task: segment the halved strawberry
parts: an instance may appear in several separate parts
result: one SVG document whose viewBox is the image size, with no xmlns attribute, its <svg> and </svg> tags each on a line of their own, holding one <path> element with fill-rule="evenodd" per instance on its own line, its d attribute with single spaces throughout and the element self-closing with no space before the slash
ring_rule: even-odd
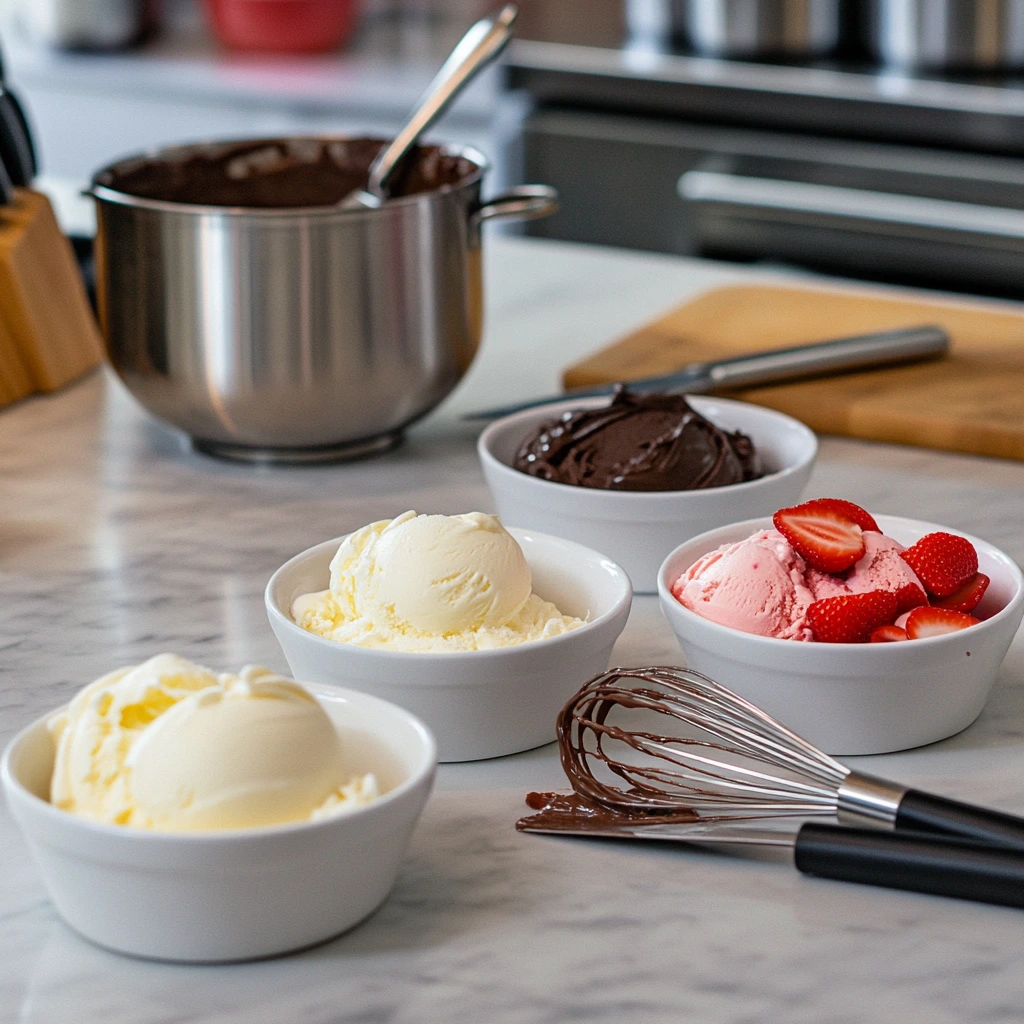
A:
<svg viewBox="0 0 1024 1024">
<path fill-rule="evenodd" d="M 884 625 L 878 627 L 871 632 L 869 639 L 871 643 L 880 643 L 904 641 L 908 639 L 908 635 L 905 630 L 894 625 Z"/>
<path fill-rule="evenodd" d="M 915 583 L 906 583 L 895 592 L 898 614 L 906 612 L 916 607 L 929 604 L 928 598 L 924 591 Z"/>
<path fill-rule="evenodd" d="M 936 607 L 951 609 L 963 612 L 970 612 L 979 604 L 991 581 L 985 574 L 978 572 L 961 587 L 948 596 L 936 599 L 934 603 Z"/>
<path fill-rule="evenodd" d="M 939 597 L 950 596 L 973 577 L 978 571 L 978 557 L 973 545 L 963 537 L 945 532 L 936 532 L 924 536 L 913 545 L 902 552 L 902 557 L 914 570 L 930 594 Z"/>
<path fill-rule="evenodd" d="M 804 559 L 814 567 L 830 573 L 840 572 L 852 566 L 864 553 L 865 548 L 861 526 L 843 510 L 835 508 L 833 503 L 839 499 L 817 499 L 777 511 L 773 518 L 775 527 Z"/>
<path fill-rule="evenodd" d="M 864 593 L 843 595 L 814 602 L 808 607 L 807 620 L 817 641 L 835 643 L 866 643 L 870 635 L 877 627 L 891 623 L 897 613 L 896 596 L 888 591 L 877 590 Z"/>
<path fill-rule="evenodd" d="M 906 625 L 906 631 L 909 639 L 929 638 L 964 629 L 979 623 L 979 619 L 955 610 L 928 606 L 914 609 L 909 615 Z"/>
<path fill-rule="evenodd" d="M 813 501 L 820 508 L 827 508 L 845 517 L 860 526 L 862 530 L 881 532 L 874 518 L 863 508 L 848 500 L 836 498 L 818 498 Z"/>
</svg>

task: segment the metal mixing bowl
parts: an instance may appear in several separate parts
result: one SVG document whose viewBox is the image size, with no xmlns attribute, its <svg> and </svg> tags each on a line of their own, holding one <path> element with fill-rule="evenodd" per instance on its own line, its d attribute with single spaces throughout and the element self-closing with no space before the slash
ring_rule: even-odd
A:
<svg viewBox="0 0 1024 1024">
<path fill-rule="evenodd" d="M 97 293 L 109 359 L 129 391 L 155 416 L 187 432 L 199 449 L 218 455 L 256 461 L 309 462 L 353 457 L 387 449 L 399 440 L 405 427 L 434 408 L 464 376 L 480 343 L 482 326 L 481 225 L 486 219 L 543 217 L 556 209 L 556 192 L 544 186 L 523 186 L 484 203 L 480 196 L 487 160 L 473 149 L 448 147 L 446 153 L 469 161 L 475 170 L 455 184 L 393 200 L 379 209 L 342 211 L 330 207 L 275 209 L 202 206 L 140 198 L 104 184 L 131 160 L 98 171 L 91 191 L 97 202 Z M 162 151 L 179 160 L 187 148 Z"/>
</svg>

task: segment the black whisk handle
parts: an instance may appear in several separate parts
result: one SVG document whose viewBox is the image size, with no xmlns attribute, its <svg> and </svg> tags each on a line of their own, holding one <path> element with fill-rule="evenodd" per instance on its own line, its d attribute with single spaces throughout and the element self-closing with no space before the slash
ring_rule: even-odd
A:
<svg viewBox="0 0 1024 1024">
<path fill-rule="evenodd" d="M 802 872 L 827 878 L 1014 907 L 1024 907 L 1024 855 L 1013 850 L 993 848 L 961 840 L 925 835 L 807 823 L 797 833 L 794 851 L 795 866 Z"/>
<path fill-rule="evenodd" d="M 895 829 L 931 833 L 962 838 L 978 843 L 1024 851 L 1024 818 L 1021 818 L 911 789 L 901 799 L 895 819 Z"/>
</svg>

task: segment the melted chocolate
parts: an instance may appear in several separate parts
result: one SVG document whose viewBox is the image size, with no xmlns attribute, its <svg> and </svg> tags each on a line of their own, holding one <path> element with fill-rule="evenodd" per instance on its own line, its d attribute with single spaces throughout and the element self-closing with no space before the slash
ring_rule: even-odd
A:
<svg viewBox="0 0 1024 1024">
<path fill-rule="evenodd" d="M 574 832 L 601 831 L 609 827 L 624 825 L 644 825 L 692 823 L 699 820 L 699 816 L 692 811 L 681 809 L 672 813 L 650 812 L 610 808 L 576 793 L 546 793 L 532 792 L 527 795 L 526 804 L 539 813 L 520 818 L 515 827 L 521 831 L 559 831 Z"/>
<path fill-rule="evenodd" d="M 291 208 L 333 206 L 355 189 L 366 186 L 369 167 L 384 142 L 378 139 L 287 138 L 176 147 L 151 156 L 124 161 L 98 174 L 95 184 L 138 197 L 185 204 L 263 208 Z M 392 196 L 416 195 L 459 183 L 479 169 L 470 160 L 444 153 L 438 146 L 419 147 L 392 183 Z"/>
<path fill-rule="evenodd" d="M 525 802 L 538 813 L 519 819 L 516 828 L 523 831 L 599 832 L 615 826 L 628 826 L 692 823 L 702 820 L 679 789 L 673 789 L 674 765 L 649 752 L 652 746 L 671 746 L 679 738 L 665 734 L 621 728 L 606 722 L 611 710 L 618 708 L 652 711 L 680 719 L 678 708 L 671 706 L 672 668 L 611 669 L 586 683 L 561 710 L 555 724 L 562 766 L 573 793 L 529 793 Z M 645 761 L 627 763 L 616 759 L 606 748 L 608 741 L 618 742 L 644 754 Z M 622 779 L 627 784 L 621 788 L 606 780 L 608 775 Z M 714 748 L 718 744 L 704 740 L 700 745 Z M 595 776 L 595 767 L 604 777 Z"/>
<path fill-rule="evenodd" d="M 513 465 L 519 471 L 554 482 L 593 488 L 638 491 L 692 490 L 729 485 L 762 477 L 763 473 L 752 440 L 744 434 L 724 431 L 692 409 L 684 396 L 664 394 L 634 394 L 619 384 L 610 403 L 601 409 L 571 411 L 543 424 L 523 441 Z"/>
</svg>

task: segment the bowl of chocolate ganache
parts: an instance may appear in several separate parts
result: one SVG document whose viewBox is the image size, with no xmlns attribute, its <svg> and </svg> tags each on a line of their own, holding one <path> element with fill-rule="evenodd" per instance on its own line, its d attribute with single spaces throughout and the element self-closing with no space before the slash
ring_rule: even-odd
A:
<svg viewBox="0 0 1024 1024">
<path fill-rule="evenodd" d="M 666 554 L 683 541 L 709 529 L 747 517 L 749 508 L 764 516 L 799 499 L 818 453 L 815 434 L 802 423 L 773 410 L 717 397 L 633 393 L 621 388 L 610 398 L 574 399 L 517 413 L 490 424 L 478 441 L 478 454 L 501 520 L 508 525 L 560 535 L 597 549 L 626 569 L 637 593 L 656 593 L 658 570 Z"/>
<path fill-rule="evenodd" d="M 369 166 L 386 140 L 335 136 L 245 140 L 177 146 L 121 160 L 96 172 L 91 190 L 97 205 L 97 292 L 108 357 L 125 386 L 154 416 L 188 433 L 197 449 L 248 461 L 313 462 L 355 457 L 385 450 L 399 441 L 406 426 L 433 409 L 462 379 L 480 344 L 482 326 L 481 225 L 489 219 L 542 217 L 556 209 L 556 193 L 545 186 L 522 186 L 485 202 L 480 194 L 488 166 L 485 157 L 468 147 L 424 146 L 414 152 L 392 187 L 392 198 L 377 209 L 339 209 L 340 200 L 366 183 Z"/>
</svg>

